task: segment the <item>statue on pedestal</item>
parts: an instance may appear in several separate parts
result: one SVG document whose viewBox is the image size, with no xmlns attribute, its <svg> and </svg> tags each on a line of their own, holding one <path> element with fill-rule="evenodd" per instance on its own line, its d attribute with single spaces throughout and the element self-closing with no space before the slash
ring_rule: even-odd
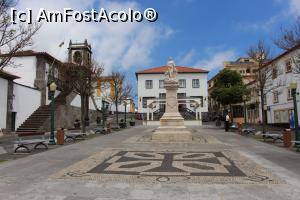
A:
<svg viewBox="0 0 300 200">
<path fill-rule="evenodd" d="M 180 113 L 179 114 L 178 108 L 177 91 L 179 86 L 176 78 L 177 72 L 176 66 L 174 61 L 171 57 L 167 62 L 168 69 L 165 73 L 165 80 L 164 80 L 166 92 L 166 110 L 164 114 L 160 120 L 160 125 L 155 131 L 152 135 L 152 140 L 157 141 L 171 142 L 172 141 L 192 141 L 192 135 L 190 131 L 184 126 L 184 120 Z"/>
<path fill-rule="evenodd" d="M 175 80 L 177 75 L 177 71 L 174 60 L 171 58 L 169 58 L 167 66 L 168 66 L 168 70 L 165 72 L 165 76 L 166 76 L 165 80 Z"/>
</svg>

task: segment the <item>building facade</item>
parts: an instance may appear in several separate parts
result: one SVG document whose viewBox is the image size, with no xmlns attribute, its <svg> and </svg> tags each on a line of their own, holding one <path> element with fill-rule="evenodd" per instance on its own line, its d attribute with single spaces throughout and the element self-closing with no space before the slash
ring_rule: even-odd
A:
<svg viewBox="0 0 300 200">
<path fill-rule="evenodd" d="M 46 130 L 49 128 L 50 118 L 49 106 L 50 102 L 48 94 L 48 85 L 53 82 L 58 86 L 55 95 L 56 114 L 55 123 L 56 127 L 72 127 L 75 119 L 80 119 L 81 109 L 80 96 L 72 90 L 67 90 L 63 88 L 65 83 L 62 71 L 62 68 L 68 63 L 73 63 L 81 66 L 83 65 L 88 66 L 91 62 L 91 57 L 92 53 L 90 44 L 88 44 L 86 40 L 82 43 L 73 43 L 70 41 L 68 49 L 68 60 L 64 62 L 57 59 L 46 52 L 38 52 L 30 50 L 17 52 L 12 58 L 11 61 L 14 66 L 10 66 L 5 68 L 9 73 L 19 77 L 14 80 L 13 100 L 12 107 L 13 118 L 15 121 L 15 126 L 11 130 L 17 129 L 20 131 L 32 129 L 32 131 L 40 130 L 41 129 Z M 89 112 L 91 121 L 96 121 L 98 107 L 96 103 L 92 98 L 89 98 Z M 43 118 L 39 124 L 33 122 L 37 115 L 41 118 Z M 4 53 L 0 56 L 6 56 Z"/>
<path fill-rule="evenodd" d="M 113 77 L 111 76 L 103 76 L 97 81 L 97 85 L 95 91 L 94 98 L 98 108 L 102 109 L 104 106 L 104 109 L 113 113 L 116 111 L 115 104 L 110 100 L 114 99 L 115 91 L 114 85 L 113 82 Z M 118 103 L 118 112 L 127 112 L 134 113 L 135 111 L 135 105 L 133 99 L 129 97 Z"/>
<path fill-rule="evenodd" d="M 208 71 L 189 67 L 177 66 L 176 67 L 178 73 L 177 76 L 179 87 L 177 92 L 179 112 L 187 111 L 193 113 L 198 109 L 200 114 L 199 118 L 201 118 L 201 113 L 208 113 L 207 104 L 207 75 Z M 160 118 L 165 108 L 165 104 L 164 100 L 166 95 L 166 91 L 164 87 L 164 80 L 165 76 L 164 73 L 168 70 L 168 66 L 160 66 L 162 67 L 157 67 L 143 70 L 136 73 L 137 82 L 138 88 L 138 112 L 144 114 L 144 117 L 151 110 L 153 120 L 154 115 L 160 113 L 158 119 Z"/>
<path fill-rule="evenodd" d="M 268 68 L 269 76 L 267 87 L 266 86 L 265 90 L 270 91 L 266 94 L 265 103 L 264 109 L 267 117 L 267 122 L 270 124 L 289 124 L 289 121 L 294 108 L 293 103 L 292 92 L 291 94 L 290 83 L 295 80 L 298 84 L 297 93 L 297 107 L 299 108 L 300 104 L 299 101 L 300 73 L 299 75 L 300 63 L 300 45 L 299 45 L 283 53 L 272 60 L 266 64 L 263 68 Z"/>
<path fill-rule="evenodd" d="M 232 70 L 238 72 L 241 76 L 244 84 L 248 85 L 249 84 L 253 83 L 254 80 L 255 82 L 256 77 L 256 73 L 258 69 L 258 65 L 257 64 L 253 59 L 246 57 L 241 57 L 235 61 L 227 61 L 223 62 L 223 65 L 224 69 Z M 213 90 L 214 84 L 218 77 L 218 73 L 208 81 L 208 93 L 209 95 L 208 100 L 209 98 L 208 108 L 210 115 L 210 119 L 215 119 L 217 114 L 218 115 L 220 114 L 224 116 L 225 110 L 229 110 L 229 108 L 225 108 L 217 102 L 212 98 L 211 98 L 210 94 Z M 231 114 L 234 122 L 244 121 L 244 105 L 245 104 L 242 103 L 233 105 L 232 106 Z M 253 107 L 251 104 L 251 108 Z"/>
</svg>

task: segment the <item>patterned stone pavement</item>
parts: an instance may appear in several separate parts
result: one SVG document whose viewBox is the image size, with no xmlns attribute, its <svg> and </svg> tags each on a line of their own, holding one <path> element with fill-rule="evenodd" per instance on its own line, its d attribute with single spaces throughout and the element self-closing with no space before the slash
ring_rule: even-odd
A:
<svg viewBox="0 0 300 200">
<path fill-rule="evenodd" d="M 235 152 L 230 151 L 202 152 L 179 152 L 173 151 L 169 152 L 149 151 L 135 151 L 107 149 L 95 154 L 90 157 L 79 162 L 65 169 L 53 176 L 53 178 L 68 179 L 95 180 L 100 182 L 113 181 L 122 181 L 132 183 L 153 183 L 162 182 L 177 183 L 175 182 L 184 183 L 221 184 L 276 184 L 284 182 L 265 169 Z"/>
<path fill-rule="evenodd" d="M 66 146 L 30 156 L 18 160 L 0 163 L 0 199 L 20 199 L 97 200 L 128 199 L 170 199 L 174 200 L 193 199 L 217 200 L 222 199 L 299 199 L 300 193 L 300 168 L 298 164 L 300 160 L 299 154 L 280 148 L 231 133 L 226 133 L 222 130 L 211 127 L 193 128 L 194 141 L 190 143 L 167 143 L 151 142 L 149 138 L 155 127 L 144 127 L 140 126 Z"/>
</svg>

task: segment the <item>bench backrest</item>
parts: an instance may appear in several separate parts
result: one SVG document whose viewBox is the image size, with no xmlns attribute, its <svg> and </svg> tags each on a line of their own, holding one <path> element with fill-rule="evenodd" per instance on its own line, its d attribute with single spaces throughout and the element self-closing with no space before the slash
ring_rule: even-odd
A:
<svg viewBox="0 0 300 200">
<path fill-rule="evenodd" d="M 22 137 L 33 136 L 44 136 L 45 134 L 45 132 L 21 132 L 17 133 L 18 135 L 18 137 Z"/>
<path fill-rule="evenodd" d="M 28 140 L 32 139 L 36 139 L 37 137 L 41 139 L 45 139 L 45 132 L 19 132 L 18 135 L 18 141 Z"/>
</svg>

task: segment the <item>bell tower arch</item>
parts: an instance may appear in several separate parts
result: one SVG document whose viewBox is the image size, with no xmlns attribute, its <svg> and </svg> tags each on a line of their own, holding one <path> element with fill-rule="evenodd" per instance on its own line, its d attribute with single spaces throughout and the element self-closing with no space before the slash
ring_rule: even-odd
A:
<svg viewBox="0 0 300 200">
<path fill-rule="evenodd" d="M 91 65 L 91 59 L 92 53 L 91 46 L 92 45 L 88 44 L 87 40 L 84 41 L 84 43 L 72 43 L 72 42 L 70 39 L 68 50 L 68 62 L 75 63 L 81 65 L 87 66 Z"/>
</svg>

